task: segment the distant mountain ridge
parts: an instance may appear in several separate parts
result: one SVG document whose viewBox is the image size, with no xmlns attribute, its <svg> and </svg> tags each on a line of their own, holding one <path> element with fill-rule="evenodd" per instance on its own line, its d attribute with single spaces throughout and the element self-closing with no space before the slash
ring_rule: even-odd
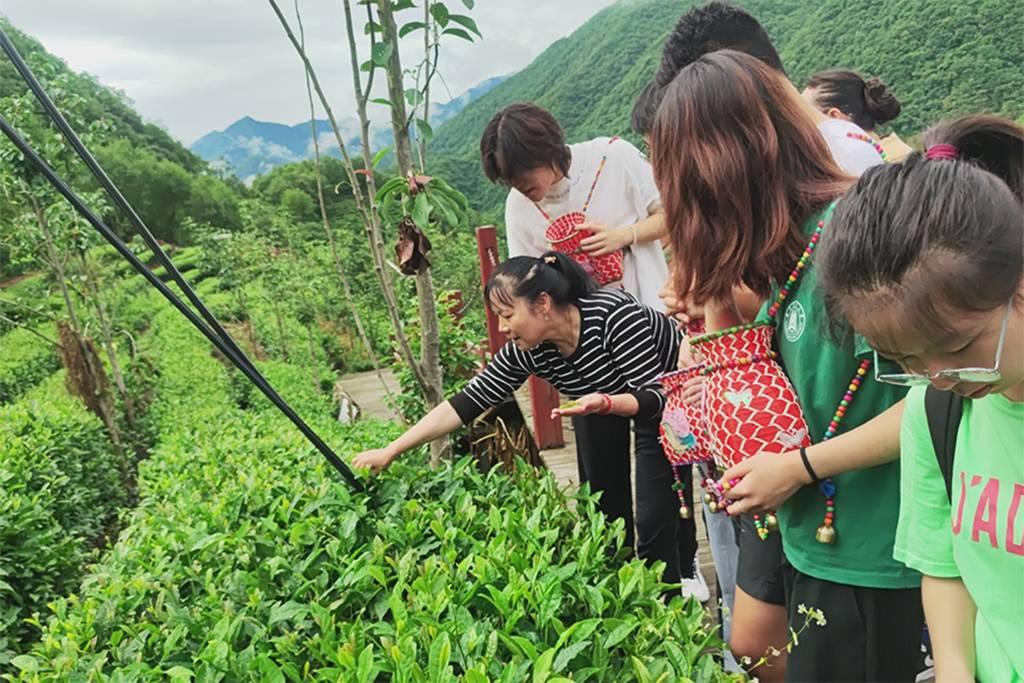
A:
<svg viewBox="0 0 1024 683">
<path fill-rule="evenodd" d="M 293 125 L 262 121 L 246 116 L 233 123 L 224 130 L 208 133 L 192 144 L 190 149 L 220 171 L 231 172 L 247 183 L 278 166 L 311 158 L 313 154 L 311 123 L 308 121 Z M 436 127 L 452 118 L 465 107 L 504 81 L 509 76 L 499 76 L 488 79 L 448 102 L 431 105 L 431 125 Z M 340 156 L 329 120 L 317 119 L 315 124 L 323 155 Z M 338 119 L 339 130 L 349 150 L 359 150 L 361 146 L 358 120 L 353 117 Z M 392 144 L 392 132 L 389 125 L 379 125 L 371 130 L 372 144 L 376 151 Z"/>
</svg>

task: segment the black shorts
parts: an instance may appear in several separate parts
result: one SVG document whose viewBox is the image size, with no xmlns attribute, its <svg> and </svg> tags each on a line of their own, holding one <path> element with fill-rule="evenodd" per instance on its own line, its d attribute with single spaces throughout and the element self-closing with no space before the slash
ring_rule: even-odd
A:
<svg viewBox="0 0 1024 683">
<path fill-rule="evenodd" d="M 751 515 L 733 519 L 737 543 L 739 547 L 736 581 L 736 585 L 750 596 L 767 603 L 782 606 L 786 604 L 785 584 L 784 577 L 785 557 L 782 545 L 781 534 L 777 531 L 770 533 L 766 540 L 762 541 L 758 536 Z"/>
<path fill-rule="evenodd" d="M 792 649 L 787 661 L 786 680 L 790 682 L 826 683 L 843 682 L 913 682 L 919 669 L 922 630 L 924 618 L 919 588 L 905 589 L 866 588 L 835 583 L 808 576 L 788 565 L 784 572 L 790 628 L 800 633 L 798 645 Z M 813 624 L 803 628 L 808 616 L 799 612 L 801 604 L 818 609 L 824 614 L 826 623 L 823 627 Z"/>
</svg>

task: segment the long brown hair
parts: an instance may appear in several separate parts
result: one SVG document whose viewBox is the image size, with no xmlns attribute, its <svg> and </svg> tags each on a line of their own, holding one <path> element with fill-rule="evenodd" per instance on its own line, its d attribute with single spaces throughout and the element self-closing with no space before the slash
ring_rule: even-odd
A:
<svg viewBox="0 0 1024 683">
<path fill-rule="evenodd" d="M 799 97 L 783 77 L 755 58 L 729 49 L 706 54 L 681 71 L 667 88 L 652 131 L 653 168 L 664 208 L 672 246 L 674 282 L 677 293 L 700 304 L 727 296 L 740 283 L 763 296 L 769 295 L 772 284 L 784 281 L 807 244 L 801 224 L 843 192 L 851 182 L 833 160 L 826 143 L 802 108 Z"/>
</svg>

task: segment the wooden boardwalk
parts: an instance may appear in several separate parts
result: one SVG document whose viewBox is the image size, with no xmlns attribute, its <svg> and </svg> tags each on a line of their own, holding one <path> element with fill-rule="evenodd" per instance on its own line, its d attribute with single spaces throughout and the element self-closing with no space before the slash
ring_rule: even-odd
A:
<svg viewBox="0 0 1024 683">
<path fill-rule="evenodd" d="M 386 405 L 384 392 L 378 377 L 372 371 L 347 375 L 342 378 L 342 386 L 360 408 L 363 416 L 386 420 L 395 420 L 398 416 Z M 570 419 L 563 419 L 564 447 L 540 451 L 546 467 L 552 471 L 562 487 L 572 492 L 579 484 L 575 447 L 575 436 Z M 708 605 L 715 605 L 715 580 L 714 569 L 702 516 L 697 514 L 698 564 L 712 592 L 712 600 Z M 532 424 L 532 415 L 528 391 L 525 384 L 515 395 L 528 424 Z M 383 370 L 384 381 L 393 392 L 399 392 L 397 381 L 389 370 Z M 699 500 L 702 493 L 698 486 L 694 497 Z"/>
</svg>

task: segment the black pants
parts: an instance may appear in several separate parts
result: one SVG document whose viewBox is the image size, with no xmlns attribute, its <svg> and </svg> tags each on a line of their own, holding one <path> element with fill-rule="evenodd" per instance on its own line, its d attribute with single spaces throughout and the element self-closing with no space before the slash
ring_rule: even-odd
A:
<svg viewBox="0 0 1024 683">
<path fill-rule="evenodd" d="M 610 520 L 625 519 L 627 547 L 635 547 L 638 557 L 650 563 L 660 560 L 666 564 L 663 581 L 676 584 L 681 578 L 693 578 L 693 561 L 697 548 L 695 519 L 680 520 L 678 496 L 673 489 L 674 475 L 658 440 L 658 426 L 656 421 L 634 421 L 636 476 L 636 505 L 635 536 L 629 454 L 629 435 L 630 419 L 616 416 L 589 415 L 573 418 L 580 481 L 589 483 L 592 491 L 601 492 L 600 509 Z M 693 511 L 691 467 L 682 470 L 687 503 Z"/>
<path fill-rule="evenodd" d="M 799 643 L 788 656 L 786 681 L 815 683 L 876 682 L 912 683 L 918 673 L 922 630 L 924 619 L 920 589 L 872 589 L 834 583 L 814 578 L 787 566 L 784 573 L 790 627 L 798 632 L 805 622 L 806 616 L 799 613 L 799 605 L 820 609 L 825 614 L 826 626 L 810 624 L 799 636 Z"/>
</svg>

